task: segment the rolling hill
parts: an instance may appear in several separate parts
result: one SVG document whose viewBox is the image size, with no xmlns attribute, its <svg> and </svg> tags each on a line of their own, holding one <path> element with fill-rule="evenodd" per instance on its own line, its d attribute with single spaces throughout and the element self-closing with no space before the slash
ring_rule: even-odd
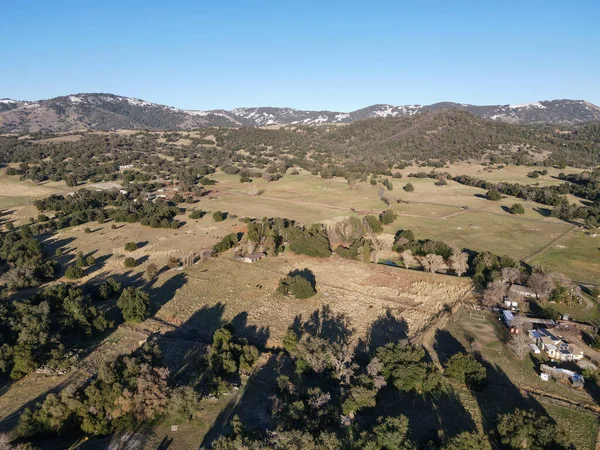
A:
<svg viewBox="0 0 600 450">
<path fill-rule="evenodd" d="M 482 106 L 445 102 L 428 105 L 415 105 L 395 106 L 383 104 L 374 105 L 351 112 L 317 111 L 269 107 L 238 108 L 231 110 L 185 110 L 153 103 L 138 99 L 110 94 L 77 94 L 46 100 L 34 101 L 0 100 L 0 131 L 13 133 L 32 132 L 52 132 L 86 130 L 140 129 L 183 130 L 211 126 L 237 127 L 241 126 L 306 125 L 334 123 L 343 124 L 369 118 L 384 117 L 405 117 L 426 112 L 451 109 L 470 112 L 478 117 L 506 123 L 523 124 L 535 123 L 569 125 L 600 121 L 600 107 L 582 100 L 561 100 L 543 101 L 518 105 L 502 105 Z"/>
</svg>

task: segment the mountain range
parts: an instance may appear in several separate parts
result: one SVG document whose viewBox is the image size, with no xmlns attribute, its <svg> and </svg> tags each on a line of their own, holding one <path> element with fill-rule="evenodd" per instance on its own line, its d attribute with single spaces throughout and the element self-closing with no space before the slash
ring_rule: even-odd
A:
<svg viewBox="0 0 600 450">
<path fill-rule="evenodd" d="M 546 124 L 569 125 L 600 121 L 600 107 L 582 100 L 555 100 L 513 105 L 494 105 L 484 106 L 447 102 L 424 105 L 395 106 L 384 104 L 378 104 L 350 112 L 317 111 L 270 107 L 237 108 L 232 110 L 185 110 L 153 103 L 138 99 L 110 94 L 91 93 L 62 96 L 47 100 L 33 101 L 21 101 L 9 99 L 0 99 L 0 132 L 20 133 L 25 132 L 53 132 L 87 130 L 139 129 L 182 130 L 212 126 L 224 126 L 228 127 L 253 126 L 339 124 L 349 123 L 363 119 L 379 117 L 404 117 L 430 111 L 449 109 L 462 110 L 485 119 L 520 124 L 541 123 Z"/>
</svg>

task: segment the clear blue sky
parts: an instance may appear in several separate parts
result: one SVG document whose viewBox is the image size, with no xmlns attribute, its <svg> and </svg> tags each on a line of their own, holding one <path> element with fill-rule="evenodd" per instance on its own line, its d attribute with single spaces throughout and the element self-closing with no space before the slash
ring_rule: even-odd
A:
<svg viewBox="0 0 600 450">
<path fill-rule="evenodd" d="M 479 104 L 516 103 L 559 98 L 584 99 L 600 105 L 600 4 L 597 0 L 545 1 L 529 0 L 419 1 L 235 1 L 35 0 L 8 3 L 0 11 L 0 97 L 30 100 L 83 92 L 108 92 L 190 109 L 232 108 L 239 106 L 287 106 L 306 109 L 352 110 L 375 103 L 408 104 L 450 101 Z"/>
</svg>

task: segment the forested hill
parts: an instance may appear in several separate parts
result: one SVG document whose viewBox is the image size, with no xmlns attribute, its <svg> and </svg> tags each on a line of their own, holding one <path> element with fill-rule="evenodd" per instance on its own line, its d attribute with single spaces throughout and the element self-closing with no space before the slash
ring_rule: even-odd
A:
<svg viewBox="0 0 600 450">
<path fill-rule="evenodd" d="M 393 106 L 384 104 L 374 105 L 351 112 L 318 111 L 268 107 L 238 108 L 231 110 L 185 110 L 132 98 L 108 94 L 77 94 L 46 100 L 28 102 L 9 99 L 0 99 L 0 132 L 55 132 L 85 130 L 143 129 L 166 130 L 186 130 L 210 126 L 238 127 L 243 126 L 340 124 L 351 123 L 363 119 L 385 117 L 407 117 L 429 112 L 449 109 L 469 112 L 478 117 L 504 123 L 523 124 L 537 123 L 542 124 L 571 125 L 600 121 L 600 107 L 582 100 L 555 100 L 516 105 L 502 105 L 480 106 L 447 102 L 424 105 Z"/>
</svg>

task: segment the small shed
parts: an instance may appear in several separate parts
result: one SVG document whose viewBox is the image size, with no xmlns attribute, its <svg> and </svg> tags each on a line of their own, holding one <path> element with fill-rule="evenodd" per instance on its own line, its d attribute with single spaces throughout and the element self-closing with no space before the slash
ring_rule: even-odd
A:
<svg viewBox="0 0 600 450">
<path fill-rule="evenodd" d="M 241 261 L 247 263 L 253 263 L 260 260 L 266 256 L 266 254 L 262 252 L 256 252 L 249 254 L 242 258 Z"/>
</svg>

